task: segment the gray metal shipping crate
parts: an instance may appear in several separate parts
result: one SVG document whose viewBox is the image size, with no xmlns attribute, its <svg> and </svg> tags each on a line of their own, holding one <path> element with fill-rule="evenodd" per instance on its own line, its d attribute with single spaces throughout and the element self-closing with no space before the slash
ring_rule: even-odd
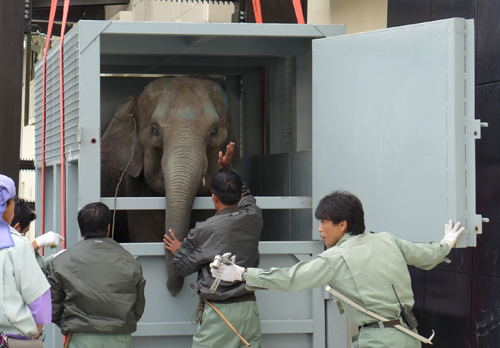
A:
<svg viewBox="0 0 500 348">
<path fill-rule="evenodd" d="M 475 214 L 475 193 L 474 142 L 480 135 L 479 121 L 474 120 L 473 67 L 473 29 L 472 20 L 453 19 L 347 36 L 342 26 L 251 24 L 178 23 L 81 21 L 65 37 L 65 152 L 68 247 L 79 241 L 76 212 L 87 203 L 101 200 L 113 208 L 115 200 L 100 196 L 100 125 L 111 117 L 119 100 L 130 95 L 137 96 L 147 83 L 158 76 L 200 73 L 226 79 L 234 132 L 238 134 L 244 162 L 238 170 L 264 209 L 265 225 L 260 246 L 262 267 L 285 267 L 314 256 L 323 250 L 313 217 L 314 207 L 321 197 L 335 189 L 348 189 L 360 196 L 367 213 L 367 229 L 384 229 L 400 237 L 415 241 L 439 240 L 442 236 L 442 226 L 448 218 L 460 219 L 468 230 L 459 241 L 460 246 L 475 245 L 475 235 L 481 232 L 481 217 Z M 265 290 L 257 293 L 262 322 L 263 346 L 282 347 L 347 347 L 346 319 L 339 317 L 330 298 L 322 288 L 291 294 Z M 189 322 L 197 302 L 187 285 L 174 299 L 167 291 L 163 245 L 156 243 L 123 244 L 142 264 L 146 278 L 146 311 L 134 335 L 133 346 L 155 347 L 162 346 L 189 347 L 196 327 Z M 45 230 L 60 230 L 59 134 L 58 51 L 49 51 L 47 96 L 46 219 Z M 41 143 L 41 67 L 39 63 L 36 72 L 36 149 L 37 183 L 40 188 Z M 165 209 L 165 198 L 118 198 L 117 209 Z M 408 214 L 442 220 L 425 234 L 407 227 Z M 59 346 L 62 341 L 58 328 L 51 324 L 46 346 Z M 211 208 L 210 198 L 197 197 L 193 209 Z M 401 213 L 397 210 L 407 205 L 409 212 Z M 383 194 L 390 197 L 379 204 Z M 185 283 L 195 282 L 194 274 Z"/>
</svg>

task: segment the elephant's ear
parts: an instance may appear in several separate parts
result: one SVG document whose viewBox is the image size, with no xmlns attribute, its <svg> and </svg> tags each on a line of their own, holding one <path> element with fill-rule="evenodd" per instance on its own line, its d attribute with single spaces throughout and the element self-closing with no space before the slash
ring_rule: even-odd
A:
<svg viewBox="0 0 500 348">
<path fill-rule="evenodd" d="M 106 127 L 101 139 L 101 162 L 111 167 L 124 171 L 127 167 L 127 172 L 132 176 L 136 177 L 141 173 L 143 164 L 143 152 L 138 140 L 136 129 L 139 125 L 134 123 L 134 115 L 136 104 L 134 97 L 129 97 L 120 101 L 114 116 Z M 130 160 L 130 166 L 126 167 Z"/>
</svg>

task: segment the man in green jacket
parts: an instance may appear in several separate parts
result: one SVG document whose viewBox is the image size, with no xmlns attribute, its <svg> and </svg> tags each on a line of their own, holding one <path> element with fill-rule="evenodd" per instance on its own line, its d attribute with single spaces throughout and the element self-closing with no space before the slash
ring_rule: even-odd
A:
<svg viewBox="0 0 500 348">
<path fill-rule="evenodd" d="M 69 348 L 130 348 L 131 334 L 136 331 L 138 321 L 142 316 L 145 305 L 144 289 L 145 285 L 141 266 L 129 252 L 108 236 L 110 228 L 111 212 L 105 204 L 97 202 L 88 204 L 78 212 L 78 223 L 83 240 L 79 242 L 57 257 L 49 265 L 47 278 L 51 286 L 52 300 L 52 321 L 61 328 L 61 332 L 65 335 L 73 332 Z"/>
<path fill-rule="evenodd" d="M 459 222 L 454 226 L 451 220 L 445 226 L 445 238 L 439 243 L 413 243 L 400 239 L 388 233 L 365 232 L 364 213 L 360 200 L 354 195 L 347 192 L 337 191 L 321 199 L 314 216 L 320 221 L 319 232 L 327 250 L 312 260 L 300 262 L 290 268 L 272 268 L 268 270 L 223 265 L 217 270 L 212 268 L 212 275 L 227 281 L 245 281 L 248 289 L 271 289 L 292 292 L 328 285 L 361 306 L 387 319 L 387 322 L 379 322 L 345 303 L 343 307 L 348 316 L 350 322 L 360 327 L 359 337 L 353 337 L 353 343 L 358 339 L 359 348 L 380 348 L 384 347 L 415 348 L 421 346 L 420 341 L 398 330 L 393 326 L 400 324 L 408 328 L 401 315 L 401 308 L 395 293 L 399 297 L 401 304 L 411 309 L 414 303 L 408 264 L 428 271 L 443 261 L 450 262 L 445 257 L 450 251 L 462 230 Z"/>
</svg>

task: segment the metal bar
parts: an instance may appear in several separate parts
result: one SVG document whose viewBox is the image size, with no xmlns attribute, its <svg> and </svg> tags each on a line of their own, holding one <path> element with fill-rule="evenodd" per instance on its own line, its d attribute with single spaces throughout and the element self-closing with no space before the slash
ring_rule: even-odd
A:
<svg viewBox="0 0 500 348">
<path fill-rule="evenodd" d="M 194 325 L 189 322 L 180 322 L 174 323 L 170 322 L 164 323 L 165 322 L 145 323 L 139 322 L 137 325 L 137 331 L 132 335 L 137 337 L 164 336 L 172 336 L 193 335 L 196 331 L 197 326 Z M 262 334 L 305 333 L 314 333 L 314 320 L 261 320 L 261 328 Z"/>
<path fill-rule="evenodd" d="M 256 198 L 258 206 L 262 209 L 312 209 L 312 198 L 304 196 L 302 197 L 268 197 L 261 196 Z M 125 198 L 117 198 L 117 210 L 161 210 L 166 208 L 166 197 L 127 197 Z M 199 210 L 210 209 L 214 209 L 213 203 L 211 197 L 196 197 L 192 209 Z M 101 202 L 106 204 L 111 209 L 115 209 L 114 198 L 108 197 L 101 197 Z"/>
<path fill-rule="evenodd" d="M 323 242 L 319 241 L 281 242 L 259 242 L 259 253 L 262 255 L 309 255 L 313 256 L 321 253 L 324 249 Z M 164 243 L 125 243 L 121 245 L 134 256 L 158 256 L 165 257 L 165 252 Z"/>
</svg>

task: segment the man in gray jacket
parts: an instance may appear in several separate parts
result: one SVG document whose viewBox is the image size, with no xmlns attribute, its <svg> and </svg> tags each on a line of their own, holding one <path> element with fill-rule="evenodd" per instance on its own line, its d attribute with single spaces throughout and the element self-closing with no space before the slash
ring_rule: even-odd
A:
<svg viewBox="0 0 500 348">
<path fill-rule="evenodd" d="M 52 321 L 61 328 L 62 333 L 66 335 L 73 331 L 69 348 L 130 348 L 131 334 L 136 331 L 138 321 L 142 316 L 145 305 L 144 289 L 145 285 L 141 266 L 129 252 L 108 236 L 110 228 L 111 212 L 105 204 L 97 202 L 88 204 L 78 212 L 78 222 L 81 234 L 84 239 L 53 260 L 48 267 L 48 278 L 51 288 L 53 309 L 52 314 Z"/>
<path fill-rule="evenodd" d="M 170 230 L 171 236 L 164 235 L 165 248 L 174 254 L 173 264 L 178 274 L 186 276 L 198 271 L 198 278 L 195 288 L 202 300 L 209 300 L 253 347 L 260 347 L 261 332 L 260 319 L 254 292 L 246 291 L 244 282 L 221 282 L 217 289 L 212 295 L 209 291 L 215 279 L 211 276 L 209 265 L 217 254 L 229 252 L 236 256 L 236 263 L 243 267 L 256 267 L 259 263 L 258 245 L 263 225 L 262 211 L 237 173 L 233 171 L 230 162 L 235 143 L 231 143 L 227 148 L 225 158 L 219 152 L 219 164 L 222 169 L 213 179 L 211 183 L 212 198 L 217 213 L 205 221 L 197 223 L 181 244 Z M 245 346 L 229 327 L 211 307 L 205 306 L 203 316 L 197 331 L 193 338 L 193 347 L 221 347 L 228 348 Z"/>
</svg>

